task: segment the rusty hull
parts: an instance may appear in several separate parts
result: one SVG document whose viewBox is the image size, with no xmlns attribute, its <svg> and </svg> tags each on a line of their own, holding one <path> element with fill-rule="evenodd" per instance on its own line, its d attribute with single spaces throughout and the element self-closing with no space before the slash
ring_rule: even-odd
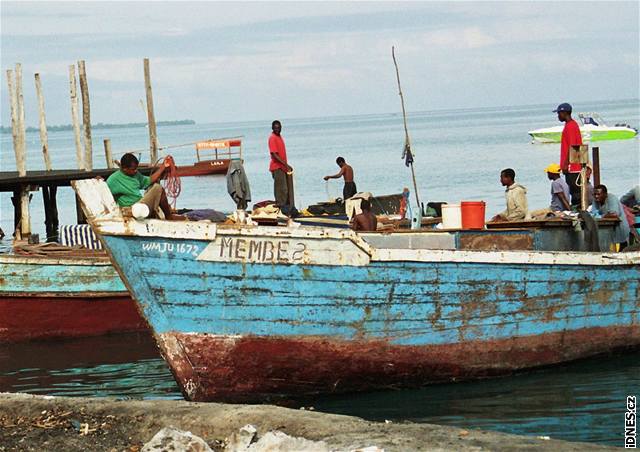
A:
<svg viewBox="0 0 640 452">
<path fill-rule="evenodd" d="M 161 345 L 165 354 L 174 358 L 168 360 L 186 398 L 193 401 L 260 402 L 275 400 L 285 397 L 301 397 L 322 394 L 421 386 L 428 384 L 506 375 L 525 369 L 551 365 L 640 344 L 640 326 L 593 328 L 507 339 L 424 346 L 397 346 L 381 340 L 341 340 L 325 337 L 270 337 L 248 336 L 241 337 L 170 333 L 161 334 Z"/>
</svg>

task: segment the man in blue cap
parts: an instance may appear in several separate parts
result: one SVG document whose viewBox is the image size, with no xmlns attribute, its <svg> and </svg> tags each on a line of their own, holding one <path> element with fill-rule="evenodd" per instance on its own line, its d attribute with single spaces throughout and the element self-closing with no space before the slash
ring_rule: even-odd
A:
<svg viewBox="0 0 640 452">
<path fill-rule="evenodd" d="M 558 120 L 565 123 L 561 139 L 560 167 L 565 176 L 565 180 L 569 186 L 571 195 L 571 205 L 580 207 L 581 191 L 580 187 L 577 183 L 582 166 L 578 163 L 569 163 L 569 152 L 570 148 L 575 148 L 579 149 L 579 146 L 583 144 L 580 129 L 578 123 L 571 117 L 572 107 L 569 103 L 561 103 L 554 112 L 558 114 Z"/>
</svg>

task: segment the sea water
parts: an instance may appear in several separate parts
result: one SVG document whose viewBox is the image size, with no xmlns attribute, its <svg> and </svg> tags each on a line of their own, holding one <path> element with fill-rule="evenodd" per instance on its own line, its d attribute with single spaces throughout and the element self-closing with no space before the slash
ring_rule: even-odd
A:
<svg viewBox="0 0 640 452">
<path fill-rule="evenodd" d="M 537 128 L 558 125 L 553 105 L 537 105 L 409 113 L 408 124 L 419 195 L 421 202 L 434 201 L 457 202 L 464 200 L 485 200 L 488 219 L 504 208 L 504 189 L 499 182 L 500 170 L 510 167 L 516 171 L 516 181 L 526 187 L 530 209 L 547 207 L 550 201 L 550 183 L 543 170 L 548 164 L 559 161 L 559 144 L 532 144 L 527 131 Z M 296 203 L 298 208 L 342 194 L 341 181 L 332 180 L 326 185 L 322 176 L 337 173 L 336 157 L 342 156 L 353 166 L 358 190 L 381 195 L 401 192 L 405 186 L 414 191 L 410 170 L 401 158 L 404 142 L 402 116 L 397 113 L 358 116 L 298 119 L 281 118 L 289 161 L 294 170 Z M 273 199 L 273 181 L 268 170 L 269 160 L 267 141 L 270 133 L 271 119 L 260 121 L 158 127 L 159 146 L 186 145 L 162 150 L 161 155 L 172 154 L 178 164 L 192 164 L 196 159 L 194 142 L 212 138 L 243 136 L 243 156 L 254 202 Z M 637 139 L 600 143 L 601 179 L 611 192 L 620 196 L 639 181 L 639 143 Z M 205 208 L 229 212 L 236 208 L 227 192 L 224 176 L 182 178 L 182 192 L 177 203 L 178 208 Z M 105 168 L 103 138 L 111 139 L 114 158 L 132 150 L 148 162 L 149 144 L 147 128 L 99 129 L 92 131 L 94 168 Z M 574 104 L 575 111 L 597 111 L 611 123 L 628 122 L 637 127 L 640 123 L 639 100 Z M 74 137 L 70 131 L 49 132 L 49 148 L 54 169 L 76 168 Z M 75 202 L 71 188 L 62 188 L 57 192 L 61 225 L 75 222 Z M 27 134 L 27 169 L 43 169 L 43 163 L 38 132 Z M 15 170 L 11 134 L 2 134 L 0 140 L 0 171 Z M 35 191 L 32 202 L 32 230 L 44 237 L 44 216 L 41 193 Z M 0 195 L 0 226 L 8 234 L 12 232 L 13 212 L 9 194 Z"/>
<path fill-rule="evenodd" d="M 286 406 L 312 408 L 318 411 L 358 416 L 366 419 L 379 421 L 431 423 L 449 425 L 467 429 L 473 428 L 536 436 L 547 436 L 557 439 L 592 442 L 621 446 L 624 434 L 623 422 L 626 395 L 640 395 L 640 351 L 601 356 L 548 368 L 524 372 L 519 375 L 478 381 L 433 385 L 422 388 L 327 396 L 302 401 L 297 404 L 290 401 Z M 166 364 L 159 355 L 150 333 L 128 333 L 91 338 L 6 344 L 0 346 L 0 392 L 25 392 L 42 395 L 98 397 L 113 397 L 123 399 L 182 399 L 181 394 Z"/>
<path fill-rule="evenodd" d="M 393 391 L 326 397 L 305 402 L 318 410 L 355 415 L 374 420 L 429 422 L 573 440 L 622 445 L 625 396 L 640 393 L 640 352 L 601 357 L 502 379 L 432 386 L 417 390 Z M 545 207 L 549 202 L 549 183 L 542 169 L 559 158 L 559 144 L 531 144 L 527 130 L 558 124 L 551 105 L 542 105 L 410 113 L 408 122 L 421 201 L 485 200 L 488 218 L 504 208 L 504 191 L 499 182 L 500 169 L 511 167 L 516 171 L 516 180 L 527 188 L 530 208 Z M 164 361 L 159 356 L 150 336 L 115 335 L 97 338 L 4 345 L 0 349 L 0 391 L 21 391 L 42 394 L 136 398 L 181 398 L 180 393 Z M 298 207 L 341 195 L 341 182 L 332 180 L 327 188 L 321 177 L 336 173 L 335 157 L 342 156 L 354 167 L 357 189 L 379 195 L 400 192 L 406 186 L 413 190 L 410 171 L 401 159 L 404 142 L 402 116 L 397 113 L 361 116 L 300 119 L 281 118 L 290 162 L 295 171 L 295 193 Z M 243 136 L 245 166 L 251 185 L 253 202 L 273 198 L 272 180 L 268 170 L 268 140 L 271 118 L 262 121 L 163 127 L 157 128 L 161 146 L 179 145 L 212 138 Z M 639 182 L 639 140 L 599 142 L 602 180 L 611 193 L 620 195 Z M 203 208 L 231 211 L 235 207 L 226 191 L 225 177 L 183 178 L 178 207 Z M 114 157 L 133 150 L 148 161 L 148 138 L 146 128 L 93 130 L 94 167 L 104 167 L 102 139 L 111 138 Z M 575 111 L 597 111 L 611 123 L 628 122 L 637 127 L 640 123 L 639 100 L 574 104 Z M 48 139 L 54 169 L 75 168 L 75 149 L 71 132 L 51 132 Z M 58 194 L 61 224 L 74 222 L 75 214 L 73 191 L 63 187 Z M 38 133 L 27 134 L 28 169 L 43 169 Z M 0 141 L 0 171 L 15 169 L 10 134 L 2 134 Z M 0 226 L 9 235 L 12 230 L 12 209 L 9 194 L 0 194 Z M 193 144 L 161 151 L 174 156 L 178 164 L 192 164 L 196 158 Z M 41 192 L 35 192 L 32 203 L 33 231 L 44 236 Z"/>
</svg>

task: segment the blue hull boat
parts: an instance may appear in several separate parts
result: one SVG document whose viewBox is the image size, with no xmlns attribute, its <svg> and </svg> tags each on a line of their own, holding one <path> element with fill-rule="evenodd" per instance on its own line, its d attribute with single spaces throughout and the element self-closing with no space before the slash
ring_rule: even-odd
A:
<svg viewBox="0 0 640 452">
<path fill-rule="evenodd" d="M 75 186 L 88 217 L 155 334 L 159 346 L 186 398 L 195 401 L 261 401 L 329 393 L 403 387 L 501 375 L 640 345 L 640 252 L 624 253 L 555 252 L 523 250 L 476 251 L 455 249 L 455 242 L 447 239 L 449 232 L 427 232 L 410 240 L 398 240 L 399 234 L 358 235 L 346 229 L 220 226 L 208 223 L 124 219 L 102 182 L 78 181 Z"/>
</svg>

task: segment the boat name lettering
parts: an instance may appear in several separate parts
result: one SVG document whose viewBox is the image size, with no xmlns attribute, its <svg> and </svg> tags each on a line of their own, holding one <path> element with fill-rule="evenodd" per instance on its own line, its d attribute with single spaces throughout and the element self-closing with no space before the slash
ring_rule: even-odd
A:
<svg viewBox="0 0 640 452">
<path fill-rule="evenodd" d="M 298 262 L 303 259 L 304 253 L 307 249 L 307 245 L 302 242 L 293 242 L 286 240 L 253 239 L 235 238 L 229 238 L 221 237 L 220 246 L 219 257 L 222 258 L 255 262 Z"/>
<path fill-rule="evenodd" d="M 155 251 L 160 254 L 164 254 L 169 252 L 173 252 L 181 254 L 187 254 L 196 257 L 199 255 L 200 247 L 197 245 L 181 243 L 161 242 L 146 242 L 142 244 L 142 250 L 147 251 Z"/>
</svg>

